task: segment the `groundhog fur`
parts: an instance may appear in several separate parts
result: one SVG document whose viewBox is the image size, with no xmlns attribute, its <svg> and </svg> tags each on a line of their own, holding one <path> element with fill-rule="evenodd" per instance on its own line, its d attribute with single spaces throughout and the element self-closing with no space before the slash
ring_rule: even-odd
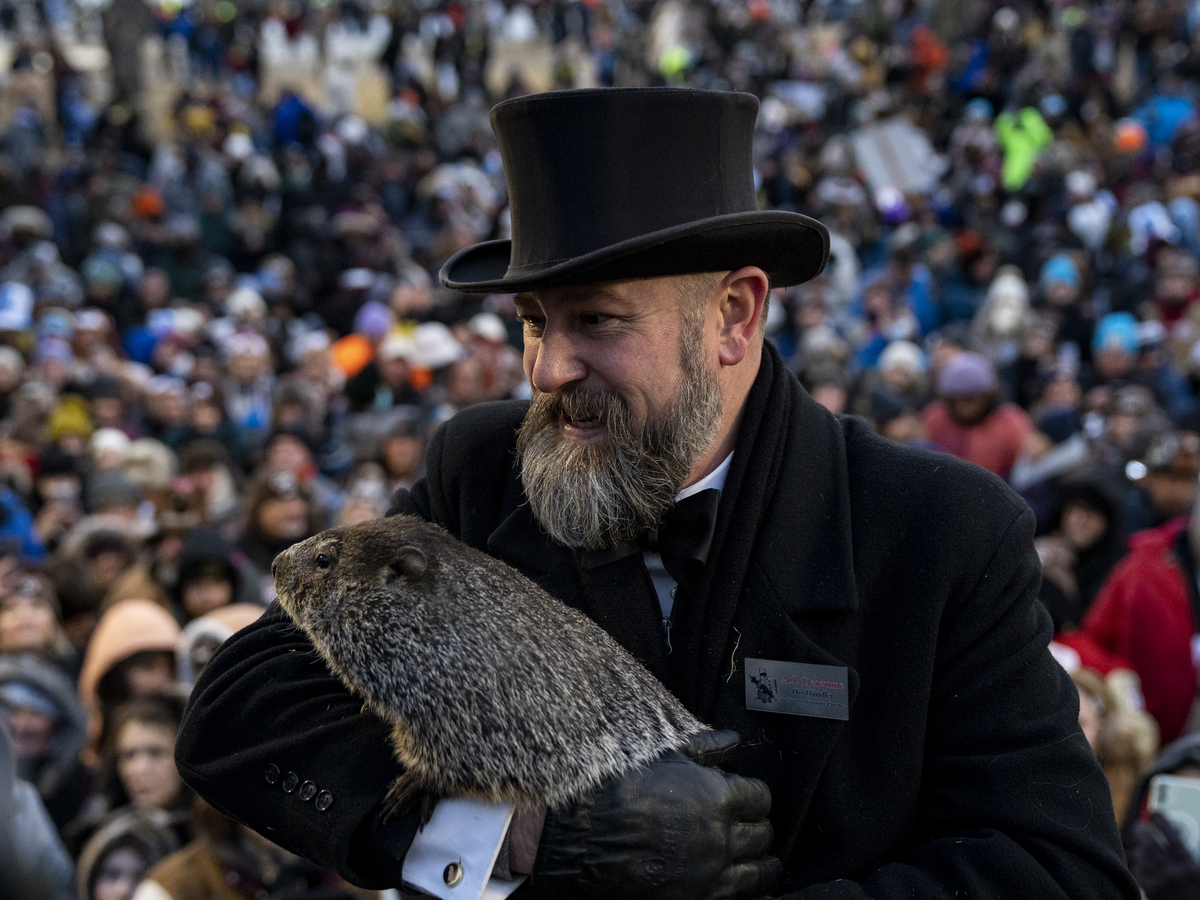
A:
<svg viewBox="0 0 1200 900">
<path fill-rule="evenodd" d="M 409 808 L 418 797 L 466 796 L 493 802 L 510 801 L 519 811 L 543 804 L 557 810 L 604 782 L 650 761 L 706 730 L 659 682 L 593 621 L 557 600 L 507 565 L 459 542 L 439 527 L 410 516 L 394 516 L 322 532 L 282 552 L 273 565 L 277 595 L 284 609 L 311 640 L 336 675 L 391 726 L 395 753 L 406 769 L 389 794 L 389 815 Z"/>
</svg>

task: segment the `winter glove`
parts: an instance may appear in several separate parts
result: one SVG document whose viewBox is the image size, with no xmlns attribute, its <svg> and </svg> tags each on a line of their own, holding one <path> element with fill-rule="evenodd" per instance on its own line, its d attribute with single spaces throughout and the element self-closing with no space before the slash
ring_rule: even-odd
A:
<svg viewBox="0 0 1200 900">
<path fill-rule="evenodd" d="M 765 896 L 780 875 L 781 863 L 768 855 L 773 835 L 768 819 L 770 792 L 763 782 L 717 771 L 707 766 L 728 756 L 739 740 L 734 732 L 716 732 L 695 739 L 685 749 L 692 758 L 671 750 L 655 761 L 605 785 L 563 812 L 547 814 L 529 887 L 531 896 L 569 900 L 600 900 L 618 896 L 630 900 L 748 900 Z"/>
<path fill-rule="evenodd" d="M 1160 813 L 1153 813 L 1149 822 L 1134 823 L 1130 849 L 1130 869 L 1149 900 L 1193 900 L 1200 897 L 1200 864 L 1181 841 L 1177 831 L 1167 818 Z"/>
</svg>

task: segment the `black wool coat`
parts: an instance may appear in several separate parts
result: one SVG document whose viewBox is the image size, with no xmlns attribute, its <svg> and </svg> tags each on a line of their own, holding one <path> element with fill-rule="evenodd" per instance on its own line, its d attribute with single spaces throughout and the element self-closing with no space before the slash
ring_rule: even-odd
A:
<svg viewBox="0 0 1200 900">
<path fill-rule="evenodd" d="M 525 502 L 513 448 L 523 403 L 475 406 L 448 422 L 430 443 L 427 478 L 398 500 L 398 511 L 418 514 L 521 570 L 559 598 L 590 615 L 642 660 L 703 720 L 740 733 L 744 743 L 725 769 L 767 781 L 773 797 L 774 852 L 785 862 L 779 894 L 792 898 L 1138 898 L 1138 891 L 1124 865 L 1104 775 L 1077 726 L 1077 690 L 1047 651 L 1051 621 L 1036 600 L 1040 575 L 1030 510 L 999 479 L 953 458 L 900 447 L 878 438 L 858 419 L 833 417 L 813 402 L 768 350 L 751 397 L 721 501 L 717 535 L 699 599 L 680 615 L 669 656 L 658 637 L 656 606 L 627 589 L 633 569 L 595 565 L 543 535 Z M 366 885 L 395 884 L 416 823 L 412 818 L 374 828 L 374 811 L 398 769 L 387 748 L 385 727 L 343 689 L 278 607 L 219 650 L 197 686 L 176 750 L 184 779 L 210 802 L 297 852 Z M 746 658 L 847 667 L 850 705 L 847 721 L 748 710 Z"/>
</svg>

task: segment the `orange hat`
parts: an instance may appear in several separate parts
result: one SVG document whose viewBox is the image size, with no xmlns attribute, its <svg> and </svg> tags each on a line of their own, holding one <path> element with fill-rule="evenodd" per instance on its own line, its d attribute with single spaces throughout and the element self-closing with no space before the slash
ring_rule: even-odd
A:
<svg viewBox="0 0 1200 900">
<path fill-rule="evenodd" d="M 101 713 L 97 690 L 102 677 L 124 660 L 142 651 L 165 651 L 174 654 L 179 641 L 180 629 L 172 615 L 162 606 L 150 600 L 130 599 L 117 602 L 103 613 L 87 646 L 82 663 L 79 679 L 79 695 L 89 715 L 88 731 L 90 744 L 94 744 L 100 733 Z"/>
<path fill-rule="evenodd" d="M 131 208 L 134 215 L 142 219 L 148 219 L 155 218 L 163 214 L 165 207 L 164 199 L 157 189 L 148 185 L 144 185 L 134 194 L 131 200 Z"/>
<path fill-rule="evenodd" d="M 1144 149 L 1148 140 L 1145 128 L 1138 121 L 1128 118 L 1117 121 L 1114 131 L 1114 148 L 1120 153 L 1137 153 Z"/>
<path fill-rule="evenodd" d="M 331 347 L 331 355 L 334 365 L 348 378 L 352 377 L 360 372 L 373 358 L 373 349 L 370 342 L 365 336 L 357 334 L 351 334 L 336 341 Z"/>
</svg>

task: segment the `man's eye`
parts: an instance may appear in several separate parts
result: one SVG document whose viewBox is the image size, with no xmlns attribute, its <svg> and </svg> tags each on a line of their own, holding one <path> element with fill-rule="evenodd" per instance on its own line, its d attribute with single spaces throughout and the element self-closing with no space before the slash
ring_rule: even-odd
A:
<svg viewBox="0 0 1200 900">
<path fill-rule="evenodd" d="M 580 318 L 583 324 L 590 326 L 598 326 L 603 324 L 608 321 L 611 317 L 607 315 L 599 313 L 584 313 Z"/>
<path fill-rule="evenodd" d="M 325 554 L 318 554 L 315 560 L 317 567 L 323 569 L 328 569 L 332 564 L 332 558 Z"/>
</svg>

